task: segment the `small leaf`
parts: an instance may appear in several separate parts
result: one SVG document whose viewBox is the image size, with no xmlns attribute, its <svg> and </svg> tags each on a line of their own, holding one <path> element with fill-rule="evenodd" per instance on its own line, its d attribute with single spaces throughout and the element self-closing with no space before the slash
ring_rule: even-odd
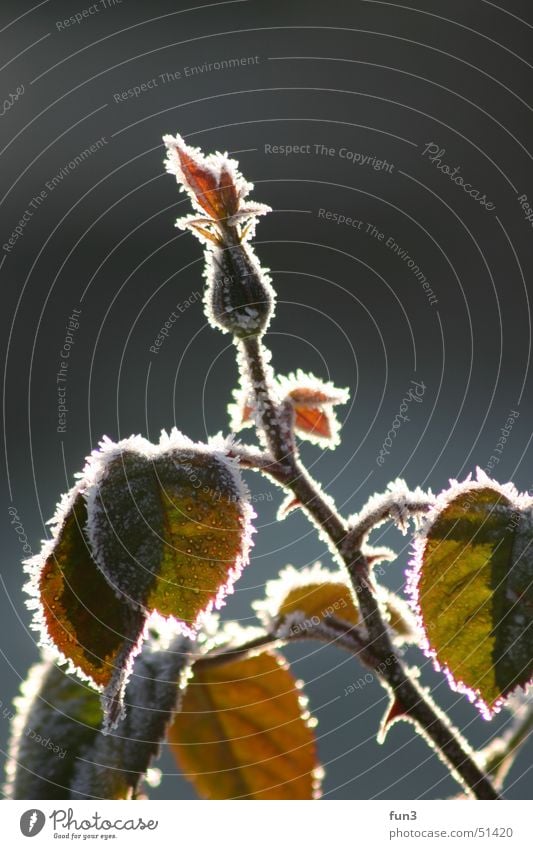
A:
<svg viewBox="0 0 533 849">
<path fill-rule="evenodd" d="M 531 500 L 517 494 L 512 485 L 502 487 L 478 471 L 478 482 L 468 481 L 461 485 L 454 483 L 450 491 L 441 495 L 430 514 L 424 536 L 417 543 L 408 586 L 426 636 L 425 649 L 434 657 L 437 667 L 444 669 L 453 688 L 468 694 L 486 718 L 490 718 L 510 692 L 520 685 L 525 686 L 533 674 L 533 537 Z"/>
<path fill-rule="evenodd" d="M 286 399 L 292 406 L 294 410 L 294 430 L 303 437 L 324 447 L 336 447 L 340 426 L 333 409 L 335 405 L 347 403 L 349 395 L 348 390 L 335 387 L 332 383 L 322 381 L 311 374 L 306 374 L 300 370 L 295 374 L 278 378 L 280 395 Z"/>
<path fill-rule="evenodd" d="M 175 175 L 178 182 L 189 195 L 196 209 L 209 216 L 208 226 L 212 223 L 226 225 L 232 225 L 240 221 L 244 223 L 252 221 L 256 216 L 267 213 L 271 208 L 262 204 L 242 202 L 253 188 L 253 184 L 247 182 L 242 176 L 238 168 L 238 162 L 219 152 L 206 155 L 198 148 L 186 144 L 181 136 L 164 135 L 163 140 L 167 148 L 166 171 Z M 194 218 L 186 218 L 178 221 L 178 226 L 195 226 Z"/>
<path fill-rule="evenodd" d="M 238 468 L 219 451 L 191 443 L 175 431 L 158 446 L 125 440 L 117 445 L 105 443 L 93 458 L 93 485 L 89 494 L 89 538 L 97 564 L 111 585 L 149 612 L 155 611 L 166 617 L 173 616 L 181 622 L 184 633 L 193 634 L 200 619 L 214 606 L 219 607 L 248 560 L 253 513 Z"/>
<path fill-rule="evenodd" d="M 340 426 L 333 409 L 335 405 L 347 403 L 349 395 L 348 390 L 338 388 L 300 370 L 295 374 L 277 377 L 276 391 L 281 398 L 292 407 L 294 414 L 294 429 L 301 437 L 324 447 L 334 448 L 337 444 Z M 234 391 L 235 403 L 229 406 L 232 428 L 237 431 L 253 423 L 254 414 L 254 401 L 247 388 Z"/>
<path fill-rule="evenodd" d="M 309 799 L 317 797 L 320 773 L 313 736 L 297 685 L 280 655 L 265 652 L 243 660 L 217 665 L 197 663 L 193 668 L 194 677 L 187 687 L 181 708 L 170 729 L 168 739 L 179 766 L 194 785 L 200 796 L 211 799 Z"/>
<path fill-rule="evenodd" d="M 342 577 L 338 573 L 337 580 L 332 581 L 312 582 L 293 587 L 284 598 L 278 611 L 280 622 L 296 612 L 301 612 L 311 621 L 322 621 L 331 615 L 356 625 L 359 620 L 359 613 L 354 604 L 349 587 L 345 581 L 339 579 Z"/>
<path fill-rule="evenodd" d="M 355 605 L 351 589 L 343 572 L 327 570 L 317 563 L 310 568 L 297 570 L 290 566 L 281 571 L 278 579 L 266 583 L 266 599 L 252 603 L 254 608 L 267 630 L 274 632 L 284 624 L 301 632 L 312 628 L 329 617 L 334 617 L 354 625 L 358 624 L 360 620 L 359 610 Z M 387 619 L 398 643 L 413 642 L 415 638 L 415 625 L 412 614 L 405 603 L 392 593 L 381 587 L 377 591 Z M 291 627 L 291 618 L 296 620 Z"/>
<path fill-rule="evenodd" d="M 47 661 L 32 668 L 15 704 L 17 711 L 11 726 L 11 740 L 7 770 L 6 796 L 13 799 L 68 799 L 70 786 L 79 755 L 85 751 L 97 733 L 102 719 L 102 712 L 98 693 L 68 673 L 65 666 L 61 667 Z"/>
<path fill-rule="evenodd" d="M 296 431 L 301 434 L 307 436 L 312 436 L 316 441 L 320 441 L 324 440 L 328 442 L 333 438 L 335 427 L 334 420 L 330 411 L 319 408 L 308 407 L 294 404 L 294 426 Z"/>
<path fill-rule="evenodd" d="M 43 553 L 28 563 L 32 578 L 28 588 L 38 607 L 34 624 L 41 632 L 43 645 L 52 645 L 98 687 L 109 687 L 111 696 L 117 695 L 122 688 L 134 654 L 138 649 L 144 628 L 146 616 L 131 605 L 110 586 L 94 562 L 86 535 L 87 509 L 84 495 L 76 486 L 65 498 L 58 512 L 52 541 L 44 546 Z"/>
</svg>

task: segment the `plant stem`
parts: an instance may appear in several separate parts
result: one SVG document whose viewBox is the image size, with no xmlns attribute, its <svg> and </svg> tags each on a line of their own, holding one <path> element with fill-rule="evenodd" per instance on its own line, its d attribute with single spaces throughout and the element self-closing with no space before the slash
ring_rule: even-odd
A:
<svg viewBox="0 0 533 849">
<path fill-rule="evenodd" d="M 502 739 L 495 741 L 495 745 L 489 745 L 485 760 L 485 768 L 487 773 L 492 776 L 496 786 L 500 788 L 520 748 L 533 732 L 533 705 L 529 705 L 529 709 L 524 709 L 524 714 L 517 719 L 509 732 L 504 735 Z"/>
<path fill-rule="evenodd" d="M 235 646 L 217 648 L 205 654 L 200 656 L 196 659 L 192 658 L 193 666 L 200 666 L 203 668 L 222 665 L 228 663 L 244 659 L 253 653 L 261 650 L 270 648 L 280 644 L 281 640 L 278 636 L 269 633 L 265 633 L 245 643 Z"/>
<path fill-rule="evenodd" d="M 304 616 L 301 629 L 297 628 L 299 622 L 292 622 L 292 629 L 271 633 L 265 633 L 237 646 L 226 646 L 212 650 L 192 661 L 194 665 L 207 666 L 217 666 L 243 659 L 256 652 L 288 643 L 310 639 L 315 639 L 328 644 L 336 643 L 347 651 L 356 656 L 370 669 L 375 670 L 378 661 L 368 644 L 367 640 L 360 633 L 358 628 L 334 617 L 330 617 L 317 624 L 307 626 Z"/>
<path fill-rule="evenodd" d="M 299 461 L 292 436 L 281 413 L 281 407 L 272 399 L 270 373 L 262 342 L 256 335 L 240 341 L 245 366 L 254 392 L 261 431 L 268 447 L 275 460 L 285 469 L 283 485 L 292 492 L 323 537 L 328 540 L 334 556 L 343 563 L 347 570 L 369 639 L 369 647 L 377 659 L 380 679 L 393 694 L 402 714 L 414 722 L 425 738 L 431 741 L 451 768 L 452 773 L 463 786 L 477 798 L 494 800 L 500 798 L 489 778 L 475 762 L 470 748 L 425 691 L 419 687 L 405 669 L 394 648 L 374 590 L 371 584 L 368 563 L 365 557 L 350 539 L 346 523 L 337 512 L 333 504 L 321 491 L 319 486 L 308 474 Z"/>
</svg>

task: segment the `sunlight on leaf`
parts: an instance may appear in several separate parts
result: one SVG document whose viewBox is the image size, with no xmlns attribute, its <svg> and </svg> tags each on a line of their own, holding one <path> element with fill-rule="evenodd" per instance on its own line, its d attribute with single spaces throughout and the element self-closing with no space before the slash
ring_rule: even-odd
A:
<svg viewBox="0 0 533 849">
<path fill-rule="evenodd" d="M 74 490 L 67 500 L 70 504 L 56 530 L 54 540 L 47 553 L 41 569 L 41 558 L 36 559 L 39 570 L 34 574 L 32 594 L 38 597 L 39 605 L 36 623 L 41 628 L 44 644 L 51 643 L 89 679 L 99 686 L 107 687 L 116 674 L 117 669 L 127 666 L 137 647 L 144 628 L 146 616 L 134 608 L 109 585 L 92 558 L 85 532 L 87 510 L 84 495 Z"/>
<path fill-rule="evenodd" d="M 168 739 L 179 766 L 201 796 L 210 799 L 311 799 L 317 796 L 321 771 L 318 765 L 315 744 L 308 714 L 296 683 L 280 655 L 265 652 L 249 658 L 217 666 L 197 664 L 186 691 L 181 709 L 170 729 Z"/>
<path fill-rule="evenodd" d="M 175 431 L 158 446 L 145 448 L 138 442 L 103 445 L 95 458 L 95 482 L 89 496 L 89 538 L 97 563 L 110 584 L 147 610 L 178 619 L 185 633 L 193 634 L 202 615 L 221 605 L 248 561 L 253 513 L 238 468 L 220 452 L 192 443 Z"/>
<path fill-rule="evenodd" d="M 296 570 L 293 566 L 288 566 L 280 572 L 278 579 L 267 582 L 265 599 L 253 603 L 253 607 L 260 619 L 268 630 L 274 630 L 285 623 L 290 624 L 291 618 L 295 619 L 295 627 L 299 633 L 332 616 L 357 626 L 360 620 L 359 611 L 354 602 L 352 590 L 344 573 L 339 570 L 333 571 L 327 569 L 317 562 L 311 567 Z M 416 638 L 416 630 L 413 616 L 405 602 L 384 588 L 379 587 L 378 595 L 387 620 L 398 643 L 405 642 L 413 642 Z"/>
<path fill-rule="evenodd" d="M 468 481 L 461 485 L 453 484 L 451 490 L 440 497 L 430 515 L 425 534 L 417 543 L 409 585 L 412 598 L 426 636 L 425 648 L 445 671 L 453 688 L 468 694 L 486 718 L 490 718 L 508 694 L 517 687 L 526 685 L 533 675 L 533 539 L 531 500 L 521 496 L 510 485 L 503 487 L 479 472 L 477 482 Z"/>
</svg>

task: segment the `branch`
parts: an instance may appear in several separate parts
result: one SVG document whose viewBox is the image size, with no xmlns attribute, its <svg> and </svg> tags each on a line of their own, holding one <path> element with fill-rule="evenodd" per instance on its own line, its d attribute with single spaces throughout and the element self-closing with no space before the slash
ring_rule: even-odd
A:
<svg viewBox="0 0 533 849">
<path fill-rule="evenodd" d="M 530 702 L 519 714 L 512 727 L 508 732 L 488 746 L 483 753 L 484 765 L 486 772 L 493 777 L 496 787 L 501 788 L 509 770 L 514 762 L 519 750 L 533 732 L 533 703 Z"/>
<path fill-rule="evenodd" d="M 279 645 L 282 640 L 275 634 L 266 633 L 237 646 L 226 646 L 218 648 L 196 658 L 192 657 L 191 661 L 194 666 L 201 666 L 202 668 L 218 666 L 244 659 L 254 653 Z"/>
<path fill-rule="evenodd" d="M 380 679 L 393 694 L 401 714 L 413 721 L 423 736 L 434 744 L 451 769 L 453 774 L 467 790 L 480 799 L 498 799 L 499 795 L 488 777 L 475 762 L 471 749 L 432 701 L 426 691 L 421 689 L 407 672 L 395 650 L 374 590 L 371 585 L 369 564 L 359 547 L 360 537 L 349 532 L 348 526 L 337 512 L 333 503 L 321 490 L 299 462 L 291 433 L 287 433 L 286 422 L 270 392 L 271 376 L 263 344 L 258 336 L 251 336 L 240 340 L 240 350 L 254 393 L 262 436 L 273 456 L 287 470 L 287 481 L 285 485 L 295 496 L 308 516 L 317 527 L 322 538 L 328 542 L 334 556 L 346 567 L 369 639 L 370 648 L 378 661 Z"/>
<path fill-rule="evenodd" d="M 419 487 L 412 493 L 403 481 L 399 480 L 390 484 L 387 492 L 372 496 L 363 509 L 349 520 L 350 529 L 344 543 L 345 547 L 352 550 L 360 549 L 369 533 L 389 519 L 394 521 L 405 534 L 407 528 L 408 520 L 413 517 L 417 518 L 426 513 L 434 503 L 434 499 L 431 493 L 425 493 Z"/>
<path fill-rule="evenodd" d="M 362 540 L 375 516 L 365 516 L 357 532 L 339 515 L 333 502 L 310 476 L 299 460 L 294 437 L 293 417 L 277 398 L 268 352 L 261 341 L 273 315 L 275 294 L 268 276 L 261 267 L 249 242 L 254 232 L 257 216 L 268 211 L 267 207 L 244 201 L 251 187 L 240 175 L 234 162 L 230 166 L 223 155 L 208 159 L 178 137 L 164 137 L 169 153 L 167 169 L 174 173 L 189 194 L 201 219 L 187 217 L 177 223 L 183 227 L 191 227 L 206 245 L 206 275 L 205 310 L 211 325 L 231 334 L 238 349 L 239 363 L 253 391 L 258 436 L 275 460 L 276 468 L 255 458 L 255 467 L 272 476 L 293 494 L 337 559 L 347 570 L 366 632 L 366 648 L 378 662 L 380 679 L 394 696 L 393 714 L 406 716 L 414 722 L 423 735 L 433 742 L 457 778 L 479 799 L 495 799 L 499 797 L 487 776 L 479 769 L 468 746 L 405 669 L 395 651 L 370 578 L 370 563 L 362 549 Z M 393 504 L 389 502 L 387 509 L 382 505 L 379 521 L 390 515 Z M 338 633 L 339 639 L 354 639 L 350 632 Z"/>
<path fill-rule="evenodd" d="M 237 460 L 241 468 L 256 470 L 270 477 L 283 488 L 287 485 L 287 470 L 282 464 L 277 462 L 270 453 L 264 451 L 262 452 L 252 447 L 243 445 L 239 442 L 232 445 L 227 451 L 227 455 L 232 458 Z"/>
<path fill-rule="evenodd" d="M 237 646 L 230 645 L 215 649 L 204 655 L 191 659 L 192 664 L 204 667 L 223 665 L 243 659 L 260 651 L 292 642 L 314 639 L 330 645 L 334 643 L 354 655 L 368 668 L 375 670 L 379 662 L 373 653 L 368 641 L 357 626 L 350 625 L 334 617 L 329 617 L 320 623 L 309 625 L 306 617 L 302 614 L 301 621 L 295 616 L 288 626 L 283 625 L 272 633 L 267 632 Z"/>
</svg>

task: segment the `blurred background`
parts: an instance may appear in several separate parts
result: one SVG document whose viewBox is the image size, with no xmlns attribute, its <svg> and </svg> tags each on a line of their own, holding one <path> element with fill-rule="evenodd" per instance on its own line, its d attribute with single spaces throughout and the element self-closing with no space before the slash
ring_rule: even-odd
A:
<svg viewBox="0 0 533 849">
<path fill-rule="evenodd" d="M 253 197 L 275 210 L 258 225 L 255 246 L 278 291 L 278 309 L 267 339 L 279 373 L 301 368 L 351 390 L 351 402 L 342 409 L 342 445 L 334 452 L 303 446 L 305 460 L 344 513 L 352 513 L 393 478 L 438 491 L 480 467 L 524 491 L 533 489 L 530 364 L 532 231 L 525 204 L 533 202 L 531 75 L 533 70 L 532 9 L 526 0 L 505 3 L 428 0 L 412 7 L 388 1 L 244 0 L 190 4 L 174 0 L 28 3 L 4 0 L 0 11 L 1 77 L 2 330 L 5 461 L 2 534 L 0 644 L 0 746 L 5 752 L 10 705 L 38 652 L 23 594 L 22 545 L 10 522 L 9 507 L 16 508 L 32 553 L 38 551 L 57 500 L 104 433 L 115 440 L 138 432 L 156 442 L 162 429 L 176 426 L 196 441 L 228 428 L 227 405 L 238 378 L 230 341 L 207 326 L 199 298 L 203 288 L 201 250 L 196 240 L 174 228 L 175 218 L 190 209 L 163 166 L 162 134 L 179 132 L 194 145 L 233 152 L 254 185 Z M 446 798 L 458 788 L 436 756 L 408 725 L 395 725 L 382 747 L 374 741 L 387 696 L 376 682 L 345 696 L 345 688 L 365 673 L 352 658 L 331 648 L 304 642 L 287 650 L 297 676 L 305 679 L 325 770 L 324 799 Z M 250 602 L 262 594 L 263 583 L 289 562 L 299 568 L 331 557 L 301 514 L 274 525 L 280 494 L 263 479 L 248 475 L 259 517 L 253 558 L 222 615 L 253 625 Z M 428 660 L 413 651 L 427 685 L 474 746 L 481 746 L 510 721 L 506 711 L 487 724 L 465 698 L 453 693 Z M 409 556 L 409 538 L 383 529 L 374 535 L 399 553 L 383 580 L 401 592 Z M 164 774 L 154 798 L 195 798 L 166 750 L 158 764 Z M 423 397 L 410 410 L 381 466 L 376 460 L 412 380 L 424 384 Z M 531 743 L 519 757 L 508 780 L 510 799 L 531 795 Z M 69 316 L 80 321 L 70 343 L 66 381 L 57 383 Z M 150 350 L 170 314 L 178 309 L 179 317 L 156 354 Z M 60 418 L 58 386 L 65 390 L 67 412 Z"/>
</svg>

